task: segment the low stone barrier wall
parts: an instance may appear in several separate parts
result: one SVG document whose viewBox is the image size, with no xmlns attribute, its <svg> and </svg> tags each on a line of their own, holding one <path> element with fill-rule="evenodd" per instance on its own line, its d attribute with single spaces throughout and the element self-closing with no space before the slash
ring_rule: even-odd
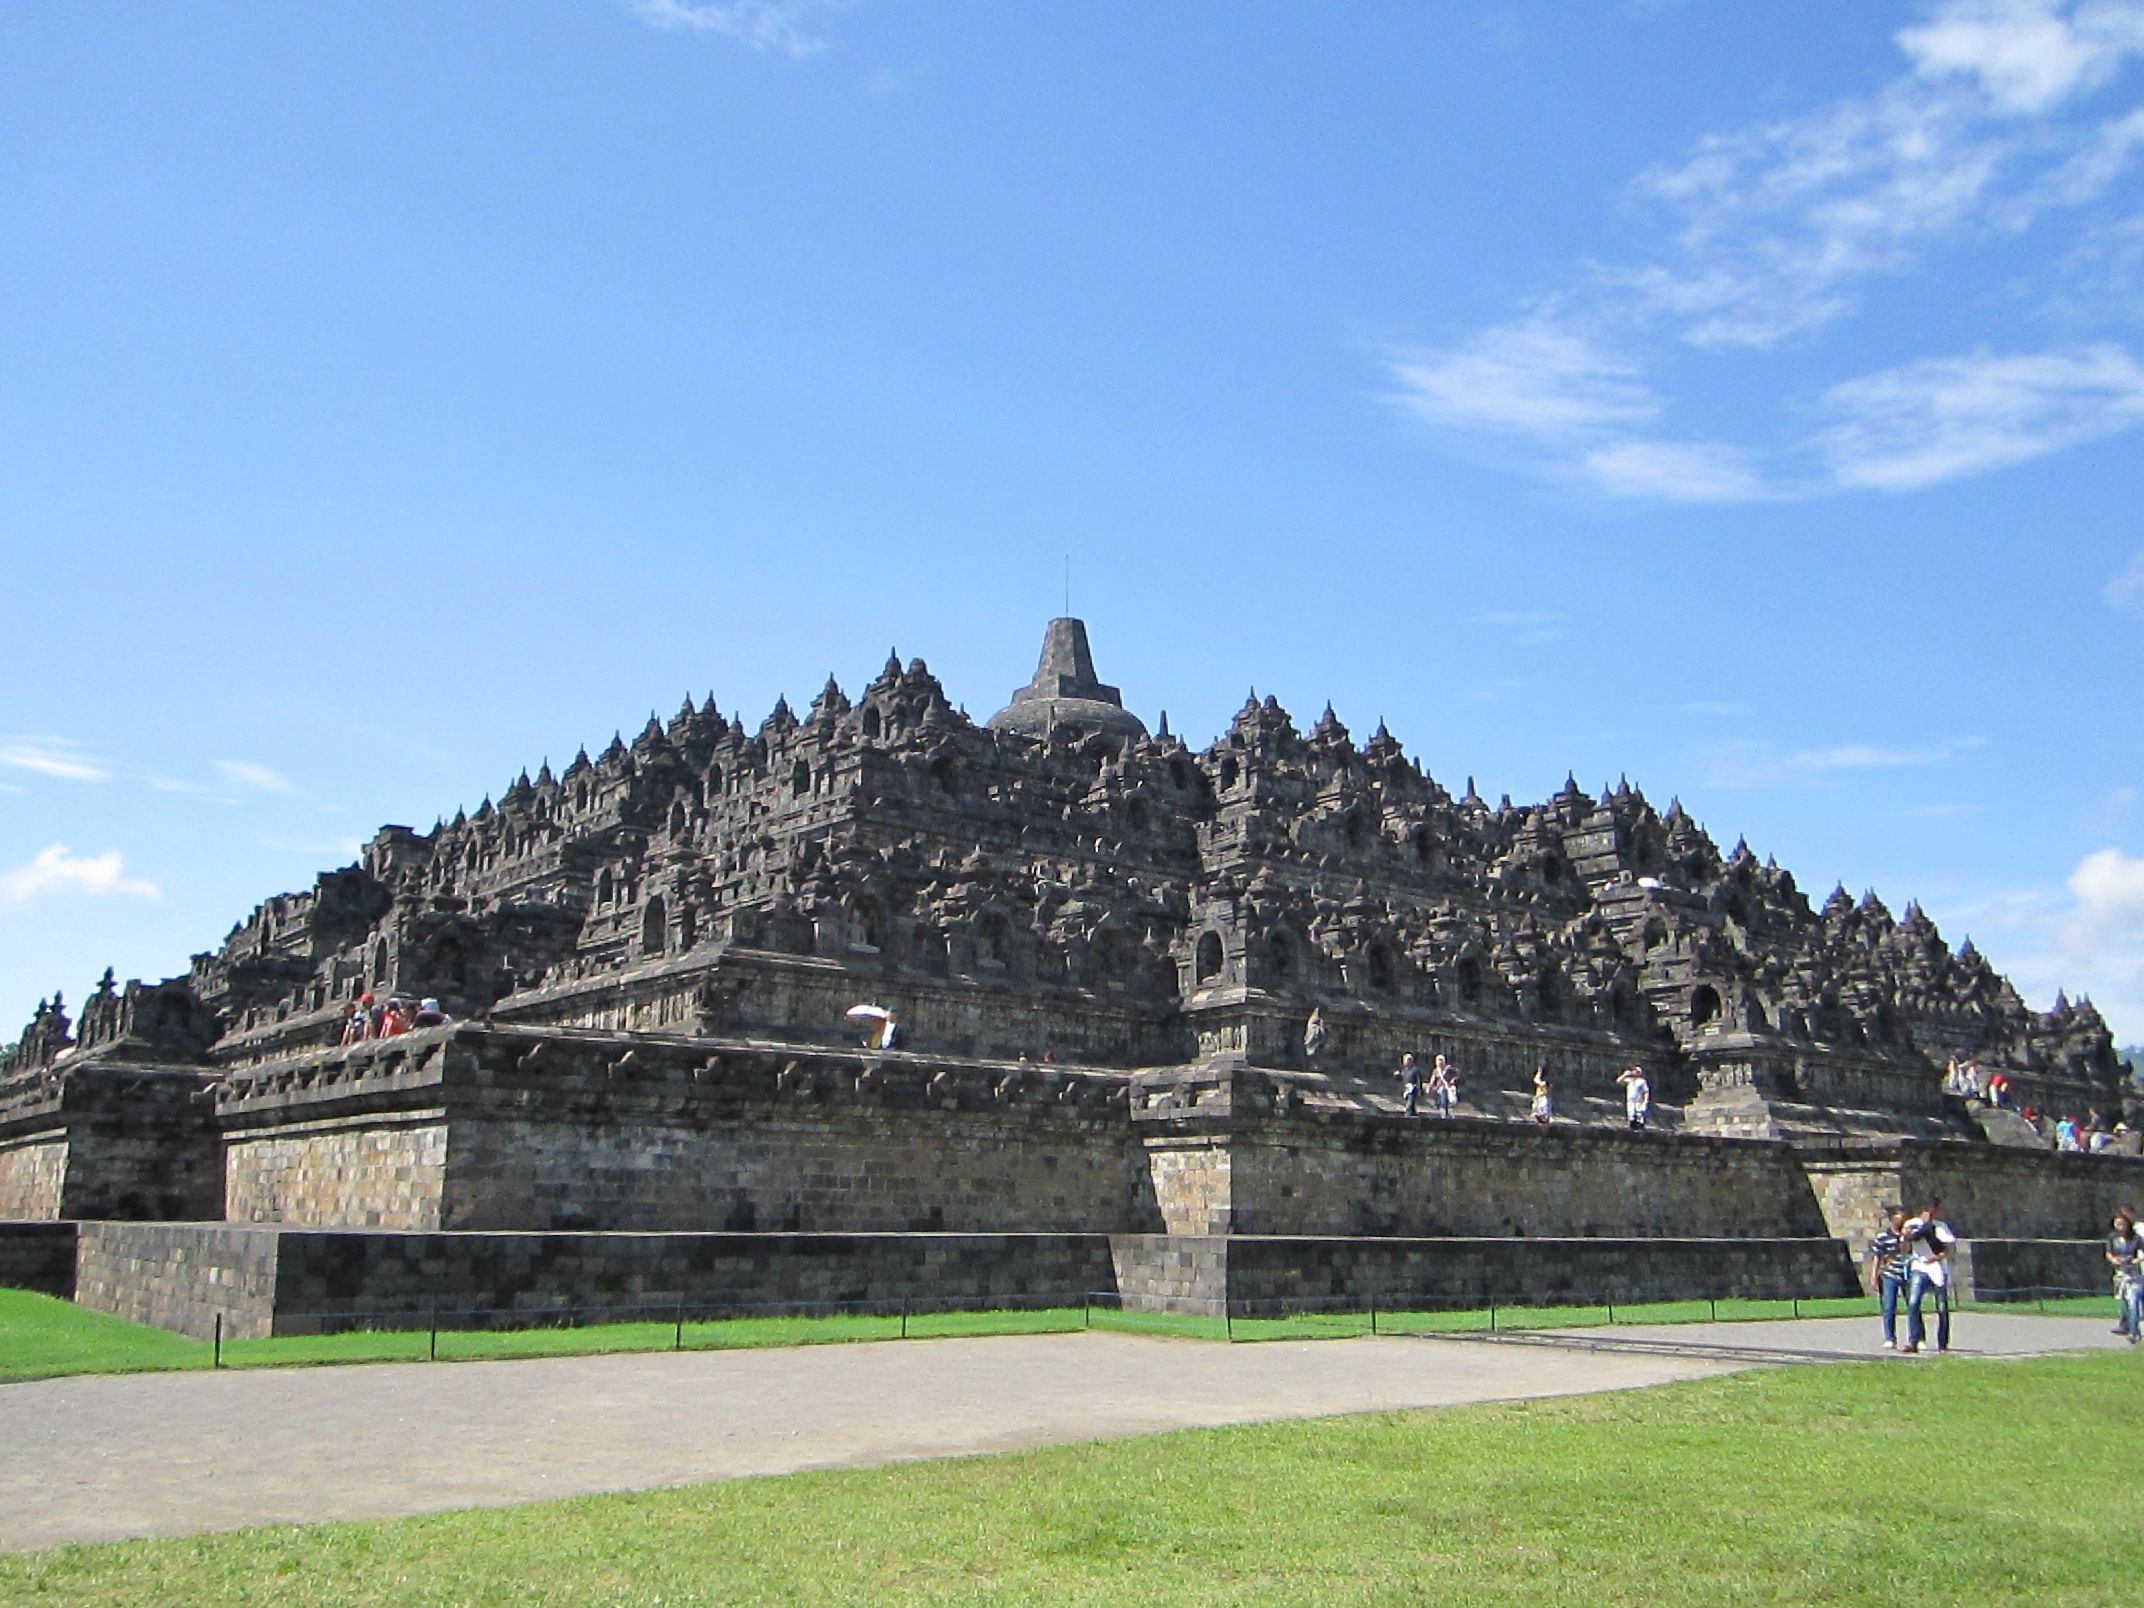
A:
<svg viewBox="0 0 2144 1608">
<path fill-rule="evenodd" d="M 0 1287 L 24 1289 L 70 1299 L 76 1294 L 77 1224 L 70 1221 L 0 1221 Z"/>
<path fill-rule="evenodd" d="M 1227 1239 L 1228 1296 L 1236 1311 L 1284 1310 L 1292 1303 L 1424 1300 L 1439 1305 L 1627 1303 L 1729 1297 L 1779 1299 L 1854 1295 L 1859 1287 L 1846 1246 L 1829 1238 L 1725 1239 L 1651 1238 L 1305 1238 L 1250 1235 Z"/>
<path fill-rule="evenodd" d="M 217 1313 L 225 1316 L 225 1334 L 267 1334 L 274 1310 L 277 1260 L 276 1230 L 220 1223 L 154 1223 L 91 1220 L 80 1225 L 74 1299 L 82 1306 L 208 1339 Z"/>
<path fill-rule="evenodd" d="M 741 1315 L 776 1307 L 807 1309 L 999 1300 L 1077 1305 L 1087 1293 L 1116 1293 L 1128 1309 L 1250 1313 L 1296 1303 L 1424 1300 L 1449 1305 L 1546 1301 L 1618 1303 L 1712 1296 L 1788 1297 L 1852 1294 L 1854 1270 L 1838 1240 L 1364 1239 L 1301 1237 L 1056 1234 L 525 1233 L 316 1230 L 211 1224 L 83 1224 L 77 1298 L 85 1305 L 206 1338 L 220 1313 L 226 1338 L 309 1333 L 353 1327 L 511 1328 L 574 1307 L 581 1322 L 604 1321 L 597 1309 L 620 1309 L 618 1317 Z"/>
<path fill-rule="evenodd" d="M 1959 1297 L 1986 1301 L 2031 1300 L 2036 1293 L 2073 1292 L 2108 1295 L 2112 1313 L 2111 1267 L 2105 1260 L 2103 1240 L 2009 1239 L 1962 1240 L 1957 1255 Z"/>
<path fill-rule="evenodd" d="M 77 1298 L 83 1305 L 206 1338 L 220 1313 L 225 1337 L 239 1338 L 363 1327 L 515 1327 L 562 1308 L 638 1308 L 620 1317 L 667 1316 L 681 1305 L 701 1318 L 768 1308 L 1002 1300 L 1079 1302 L 1087 1292 L 1117 1287 L 1109 1236 L 1089 1234 L 871 1234 L 414 1232 L 298 1229 L 248 1225 L 85 1223 Z M 583 1311 L 577 1321 L 603 1321 L 598 1313 Z"/>
</svg>

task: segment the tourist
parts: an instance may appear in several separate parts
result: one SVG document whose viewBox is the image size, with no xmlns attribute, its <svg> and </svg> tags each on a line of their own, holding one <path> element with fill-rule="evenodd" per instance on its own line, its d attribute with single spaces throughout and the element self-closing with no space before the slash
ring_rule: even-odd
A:
<svg viewBox="0 0 2144 1608">
<path fill-rule="evenodd" d="M 888 1010 L 881 1025 L 877 1047 L 882 1050 L 892 1050 L 900 1046 L 903 1031 L 896 1012 Z M 1048 1062 L 1054 1058 L 1046 1051 L 1043 1059 Z"/>
<path fill-rule="evenodd" d="M 407 1002 L 399 997 L 392 997 L 387 1003 L 380 1030 L 380 1036 L 385 1037 L 399 1036 L 410 1031 L 414 1015 Z"/>
<path fill-rule="evenodd" d="M 1962 1076 L 1960 1062 L 1956 1056 L 1952 1056 L 1947 1060 L 1943 1084 L 1943 1092 L 1948 1095 L 1957 1095 L 1962 1093 Z"/>
<path fill-rule="evenodd" d="M 1451 1118 L 1457 1097 L 1457 1073 L 1441 1052 L 1434 1057 L 1429 1079 L 1429 1089 L 1441 1118 Z"/>
<path fill-rule="evenodd" d="M 1630 1131 L 1643 1131 L 1647 1126 L 1651 1101 L 1649 1082 L 1641 1067 L 1634 1065 L 1623 1069 L 1616 1081 L 1624 1087 L 1627 1123 Z"/>
<path fill-rule="evenodd" d="M 2007 1107 L 2008 1100 L 2009 1080 L 2006 1072 L 1999 1069 L 1988 1077 L 1987 1086 L 1989 1103 L 1999 1108 Z"/>
<path fill-rule="evenodd" d="M 2144 1259 L 2144 1240 L 2138 1236 L 2133 1209 L 2125 1207 L 2114 1211 L 2104 1253 L 2111 1268 L 2120 1318 L 2113 1333 L 2126 1337 L 2134 1346 L 2144 1335 Z"/>
<path fill-rule="evenodd" d="M 1976 1059 L 1968 1058 L 1961 1067 L 1961 1093 L 1971 1099 L 1979 1099 L 1983 1097 L 1982 1075 Z"/>
<path fill-rule="evenodd" d="M 1394 1075 L 1402 1080 L 1404 1092 L 1404 1112 L 1410 1118 L 1418 1116 L 1418 1104 L 1423 1085 L 1423 1076 L 1415 1057 L 1411 1052 L 1402 1055 L 1401 1062 Z"/>
<path fill-rule="evenodd" d="M 1530 1116 L 1536 1125 L 1546 1127 L 1551 1123 L 1553 1116 L 1553 1102 L 1551 1086 L 1544 1066 L 1538 1065 L 1534 1074 Z"/>
<path fill-rule="evenodd" d="M 1931 1200 L 1921 1213 L 1907 1222 L 1902 1231 L 1909 1248 L 1908 1287 L 1908 1337 L 1904 1352 L 1919 1353 L 1926 1337 L 1923 1315 L 1923 1300 L 1933 1291 L 1937 1318 L 1936 1344 L 1939 1354 L 1948 1352 L 1950 1341 L 1950 1255 L 1957 1242 L 1955 1233 L 1940 1215 L 1940 1201 Z"/>
<path fill-rule="evenodd" d="M 1874 1237 L 1867 1253 L 1871 1293 L 1880 1299 L 1884 1350 L 1895 1350 L 1897 1310 L 1908 1279 L 1909 1256 L 1904 1234 L 1907 1216 L 1904 1206 L 1896 1203 L 1885 1206 L 1887 1225 Z"/>
<path fill-rule="evenodd" d="M 2066 1152 L 2077 1152 L 2083 1149 L 2078 1122 L 2072 1116 L 2065 1115 L 2055 1124 L 2055 1137 L 2057 1149 Z"/>
<path fill-rule="evenodd" d="M 1303 1037 L 1304 1054 L 1307 1062 L 1315 1064 L 1326 1040 L 1327 1030 L 1321 1008 L 1314 1007 L 1306 1022 Z"/>
<path fill-rule="evenodd" d="M 373 995 L 367 992 L 347 1004 L 345 1008 L 340 1041 L 342 1045 L 348 1046 L 361 1042 L 370 1035 Z"/>
<path fill-rule="evenodd" d="M 446 1024 L 450 1019 L 437 998 L 427 997 L 421 1000 L 413 1019 L 414 1028 L 422 1028 L 433 1027 Z"/>
</svg>

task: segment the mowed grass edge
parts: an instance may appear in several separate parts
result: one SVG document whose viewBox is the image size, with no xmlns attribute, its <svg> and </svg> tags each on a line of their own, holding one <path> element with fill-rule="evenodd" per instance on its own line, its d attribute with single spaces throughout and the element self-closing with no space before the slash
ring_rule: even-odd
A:
<svg viewBox="0 0 2144 1608">
<path fill-rule="evenodd" d="M 695 1350 L 1058 1332 L 1094 1327 L 1192 1339 L 1251 1341 L 1350 1337 L 1365 1334 L 1443 1333 L 1829 1316 L 1874 1316 L 1875 1303 L 1863 1297 L 1799 1301 L 1724 1299 L 1607 1306 L 1511 1306 L 1454 1310 L 1309 1310 L 1276 1317 L 1222 1318 L 1180 1313 L 1125 1311 L 1109 1305 L 943 1312 L 783 1315 L 700 1321 L 651 1320 L 513 1329 L 359 1329 L 329 1334 L 226 1341 L 221 1355 L 224 1367 L 242 1368 L 404 1361 L 471 1361 L 681 1349 Z M 27 1291 L 0 1288 L 0 1383 L 84 1374 L 201 1369 L 214 1365 L 211 1344 Z M 2114 1310 L 2111 1300 L 2080 1298 L 2003 1308 L 2087 1314 Z"/>
<path fill-rule="evenodd" d="M 269 1529 L 0 1557 L 0 1600 L 31 1603 L 550 1604 L 1100 1601 L 1135 1604 L 1455 1602 L 1729 1604 L 1948 1602 L 2134 1604 L 2144 1563 L 2134 1434 L 2110 1411 L 2135 1396 L 2144 1360 L 2122 1353 L 2026 1360 L 1805 1367 L 1590 1397 L 1197 1431 L 994 1456 L 810 1473 L 649 1493 L 377 1522 Z"/>
</svg>

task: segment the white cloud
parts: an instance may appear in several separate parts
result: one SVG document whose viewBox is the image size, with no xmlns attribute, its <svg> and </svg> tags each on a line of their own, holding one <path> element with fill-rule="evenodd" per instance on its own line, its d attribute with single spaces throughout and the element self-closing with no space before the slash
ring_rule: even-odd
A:
<svg viewBox="0 0 2144 1608">
<path fill-rule="evenodd" d="M 216 768 L 232 780 L 248 787 L 270 792 L 289 793 L 295 791 L 290 781 L 271 767 L 256 763 L 219 760 L 215 762 Z"/>
<path fill-rule="evenodd" d="M 2014 464 L 2115 433 L 2144 420 L 2144 368 L 2121 347 L 2105 345 L 2065 351 L 2005 356 L 1984 353 L 1918 362 L 1836 385 L 1823 398 L 1826 407 L 1843 418 L 1818 438 L 1838 484 L 1887 490 L 1913 489 Z"/>
<path fill-rule="evenodd" d="M 58 739 L 13 739 L 0 742 L 0 765 L 65 780 L 96 781 L 106 779 L 109 773 L 103 766 L 86 756 L 77 745 Z"/>
<path fill-rule="evenodd" d="M 1461 349 L 1445 353 L 1418 353 L 1392 362 L 1391 371 L 1401 388 L 1393 399 L 1404 409 L 1427 422 L 1515 433 L 1554 440 L 1606 427 L 1642 422 L 1657 412 L 1657 404 L 1633 367 L 1603 354 L 1582 337 L 1544 318 L 1484 331 Z"/>
<path fill-rule="evenodd" d="M 1726 788 L 1764 788 L 1819 785 L 1840 773 L 1893 770 L 1945 764 L 1984 744 L 1980 738 L 1962 738 L 1923 747 L 1896 748 L 1864 743 L 1846 743 L 1823 748 L 1785 750 L 1774 744 L 1749 740 L 1724 743 L 1713 748 L 1705 759 L 1705 778 L 1711 786 Z"/>
<path fill-rule="evenodd" d="M 2016 888 L 1958 905 L 1951 915 L 1969 926 L 1977 946 L 2011 979 L 2034 1008 L 2046 1009 L 2060 990 L 2073 1000 L 2088 996 L 2106 1018 L 2118 1043 L 2144 1042 L 2144 859 L 2111 846 L 2085 855 L 2060 887 Z"/>
<path fill-rule="evenodd" d="M 1770 495 L 1762 478 L 1752 472 L 1740 450 L 1715 442 L 1624 441 L 1591 451 L 1582 458 L 1582 467 L 1605 491 L 1618 496 L 1655 497 L 1678 502 L 1734 502 L 1754 500 Z"/>
<path fill-rule="evenodd" d="M 2144 550 L 2140 550 L 2120 573 L 2110 580 L 2105 589 L 2105 597 L 2110 606 L 2122 612 L 2144 617 Z"/>
<path fill-rule="evenodd" d="M 2090 329 L 2137 310 L 2144 281 L 2144 215 L 2108 206 L 2144 151 L 2144 107 L 2094 113 L 2090 103 L 2144 47 L 2144 0 L 1939 0 L 1897 35 L 1901 69 L 1870 92 L 1697 140 L 1684 157 L 1637 174 L 1631 189 L 1665 229 L 1654 250 L 1619 264 L 1576 264 L 1560 284 L 1534 294 L 1534 311 L 1436 348 L 1393 355 L 1394 405 L 1438 431 L 1492 432 L 1522 445 L 1532 465 L 1610 495 L 1680 501 L 1731 501 L 1849 491 L 1913 489 L 2060 451 L 2139 423 L 2137 363 L 2110 342 L 2011 355 L 1933 356 L 1829 386 L 1817 402 L 1833 426 L 1812 439 L 1779 425 L 1748 441 L 1691 438 L 1673 427 L 1672 358 L 1695 351 L 1746 366 L 1828 335 L 1854 316 L 1873 281 L 1928 271 L 1942 253 L 1971 273 L 1991 250 L 2018 256 L 2022 236 L 2061 227 L 2069 238 L 2038 241 L 2023 273 L 2007 269 L 2002 304 Z M 1773 399 L 1782 419 L 1808 406 L 1804 396 Z M 1762 399 L 1762 380 L 1736 388 Z"/>
<path fill-rule="evenodd" d="M 827 42 L 817 29 L 821 20 L 846 6 L 847 0 L 631 0 L 633 10 L 650 24 L 667 29 L 722 38 L 755 51 L 801 59 L 823 50 Z"/>
<path fill-rule="evenodd" d="M 2116 0 L 2087 0 L 2073 7 L 2060 0 L 1952 0 L 1938 7 L 1928 24 L 1901 30 L 1896 37 L 1922 79 L 1971 78 L 1993 107 L 2012 115 L 2045 113 L 2076 94 L 2103 86 L 2116 72 L 2126 56 L 2144 50 L 2144 18 L 2135 6 Z"/>
<path fill-rule="evenodd" d="M 161 898 L 161 890 L 150 880 L 126 876 L 122 856 L 117 850 L 89 857 L 74 856 L 65 845 L 52 845 L 24 864 L 0 873 L 0 903 L 17 904 L 50 893 L 115 894 L 154 899 Z"/>
</svg>

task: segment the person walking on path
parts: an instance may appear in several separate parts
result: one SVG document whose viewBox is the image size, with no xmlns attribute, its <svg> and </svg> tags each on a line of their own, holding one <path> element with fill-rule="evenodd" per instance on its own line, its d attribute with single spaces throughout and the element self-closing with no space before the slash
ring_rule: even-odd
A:
<svg viewBox="0 0 2144 1608">
<path fill-rule="evenodd" d="M 1899 1303 L 1908 1279 L 1909 1254 L 1903 1231 L 1907 1220 L 1906 1208 L 1896 1203 L 1886 1206 L 1886 1225 L 1872 1240 L 1867 1255 L 1871 1293 L 1880 1299 L 1884 1350 L 1895 1350 L 1897 1343 L 1896 1326 Z"/>
<path fill-rule="evenodd" d="M 1441 1118 L 1451 1118 L 1457 1096 L 1457 1073 L 1441 1052 L 1434 1057 L 1428 1084 L 1429 1090 Z"/>
<path fill-rule="evenodd" d="M 1623 1070 L 1616 1081 L 1624 1087 L 1625 1094 L 1627 1125 L 1630 1131 L 1643 1131 L 1648 1124 L 1651 1100 L 1649 1081 L 1641 1067 L 1634 1065 Z"/>
<path fill-rule="evenodd" d="M 2114 1288 L 2120 1309 L 2120 1319 L 2114 1333 L 2125 1336 L 2133 1346 L 2144 1337 L 2144 1239 L 2139 1239 L 2133 1209 L 2123 1207 L 2113 1214 L 2105 1251 L 2106 1258 L 2113 1272 Z"/>
<path fill-rule="evenodd" d="M 1940 1215 L 1940 1201 L 1931 1200 L 1921 1213 L 1907 1222 L 1902 1232 L 1909 1247 L 1908 1288 L 1908 1339 L 1903 1351 L 1918 1354 L 1926 1337 L 1923 1315 L 1923 1300 L 1933 1291 L 1937 1318 L 1936 1347 L 1939 1354 L 1949 1351 L 1951 1305 L 1950 1301 L 1951 1253 L 1957 1243 L 1955 1233 Z"/>
<path fill-rule="evenodd" d="M 1411 1052 L 1403 1055 L 1401 1062 L 1394 1075 L 1403 1081 L 1405 1114 L 1411 1118 L 1418 1116 L 1418 1105 L 1423 1086 L 1423 1075 L 1416 1058 Z"/>
</svg>

